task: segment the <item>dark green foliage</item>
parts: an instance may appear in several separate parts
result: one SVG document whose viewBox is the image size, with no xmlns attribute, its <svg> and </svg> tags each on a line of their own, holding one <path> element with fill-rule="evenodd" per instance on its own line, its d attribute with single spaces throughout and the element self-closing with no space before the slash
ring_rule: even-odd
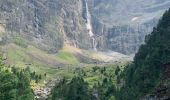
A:
<svg viewBox="0 0 170 100">
<path fill-rule="evenodd" d="M 105 67 L 96 67 L 98 66 L 91 68 L 89 72 L 85 72 L 83 69 L 79 69 L 77 68 L 72 72 L 79 76 L 80 77 L 75 77 L 71 79 L 73 80 L 68 80 L 64 79 L 62 80 L 58 83 L 56 85 L 52 91 L 52 95 L 50 99 L 55 100 L 115 100 L 114 94 L 115 96 L 116 94 L 116 88 L 117 88 L 115 83 L 114 82 L 116 78 L 114 74 L 115 70 L 115 68 Z M 94 77 L 92 76 L 96 74 L 99 74 L 97 75 L 101 78 L 100 79 L 92 80 L 93 82 L 94 80 L 94 84 L 90 83 L 91 81 L 91 80 L 86 80 L 89 77 Z M 89 84 L 88 84 L 83 80 L 85 79 L 88 83 L 89 81 Z M 83 73 L 86 73 L 86 75 L 83 75 Z"/>
<path fill-rule="evenodd" d="M 31 88 L 30 87 L 30 76 L 29 72 L 30 73 L 28 69 L 27 68 L 24 70 L 19 70 L 18 68 L 12 67 L 11 70 L 11 72 L 8 67 L 7 68 L 3 62 L 2 56 L 0 56 L 0 100 L 34 100 L 34 96 Z"/>
<path fill-rule="evenodd" d="M 116 94 L 116 88 L 114 84 L 113 85 L 112 81 L 106 78 L 104 78 L 102 84 L 98 84 L 97 89 L 99 98 L 101 99 L 99 100 L 108 100 L 113 96 Z"/>
<path fill-rule="evenodd" d="M 92 68 L 94 73 L 95 72 L 99 69 L 99 68 L 100 67 L 96 66 Z"/>
<path fill-rule="evenodd" d="M 16 100 L 17 96 L 17 92 L 18 78 L 12 74 L 8 72 L 2 71 L 0 73 L 0 96 L 1 100 Z"/>
<path fill-rule="evenodd" d="M 60 81 L 59 83 L 55 85 L 54 89 L 52 91 L 52 100 L 56 100 L 60 98 L 62 100 L 64 100 L 64 96 L 66 95 L 67 83 L 67 81 L 65 79 L 65 78 L 61 80 Z"/>
<path fill-rule="evenodd" d="M 118 65 L 115 71 L 115 75 L 118 75 L 120 71 L 120 69 Z"/>
<path fill-rule="evenodd" d="M 167 11 L 166 11 L 162 18 L 159 22 L 157 27 L 153 29 L 153 31 L 150 35 L 146 36 L 146 41 L 145 39 L 146 44 L 142 45 L 139 50 L 134 59 L 134 63 L 127 67 L 128 68 L 124 71 L 125 75 L 124 77 L 126 84 L 122 88 L 120 91 L 118 98 L 120 100 L 138 100 L 143 96 L 151 92 L 158 83 L 159 81 L 160 75 L 163 69 L 164 69 L 164 65 L 170 62 L 170 10 L 169 10 Z"/>
<path fill-rule="evenodd" d="M 35 72 L 28 71 L 30 72 L 30 76 L 33 81 L 34 79 L 36 84 L 37 83 L 42 79 L 42 75 L 41 74 L 39 75 L 35 74 L 37 73 Z"/>
<path fill-rule="evenodd" d="M 106 70 L 106 68 L 104 67 L 100 69 L 100 73 L 103 74 L 104 74 L 104 73 Z"/>
<path fill-rule="evenodd" d="M 88 84 L 85 82 L 84 82 L 83 78 L 79 77 L 75 77 L 69 82 L 64 79 L 62 80 L 57 84 L 56 85 L 53 90 L 52 93 L 52 100 L 90 100 L 90 97 L 88 89 Z"/>
<path fill-rule="evenodd" d="M 83 79 L 79 77 L 74 77 L 69 84 L 68 93 L 67 98 L 66 96 L 66 100 L 89 100 L 88 90 L 88 86 L 87 83 L 85 83 Z"/>
<path fill-rule="evenodd" d="M 74 74 L 77 73 L 79 75 L 77 76 L 84 77 L 86 76 L 86 72 L 83 70 L 79 68 L 76 68 L 74 72 Z"/>
<path fill-rule="evenodd" d="M 45 72 L 44 76 L 46 77 L 47 75 Z"/>
</svg>

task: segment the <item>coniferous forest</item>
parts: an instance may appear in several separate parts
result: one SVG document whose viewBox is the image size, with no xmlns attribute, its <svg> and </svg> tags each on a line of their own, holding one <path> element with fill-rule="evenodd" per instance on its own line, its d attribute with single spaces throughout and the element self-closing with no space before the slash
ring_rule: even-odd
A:
<svg viewBox="0 0 170 100">
<path fill-rule="evenodd" d="M 170 0 L 0 0 L 0 100 L 170 100 L 170 7 Z"/>
<path fill-rule="evenodd" d="M 52 100 L 56 100 L 60 99 L 65 100 L 115 100 L 138 100 L 142 98 L 147 95 L 155 96 L 158 95 L 167 97 L 170 96 L 170 90 L 169 92 L 170 86 L 169 80 L 170 76 L 166 73 L 164 73 L 170 69 L 170 10 L 167 10 L 159 21 L 159 22 L 156 28 L 155 26 L 152 33 L 146 36 L 145 40 L 145 44 L 141 45 L 139 50 L 136 54 L 134 58 L 134 61 L 126 66 L 124 70 L 119 73 L 120 70 L 118 66 L 113 74 L 117 75 L 117 83 L 115 84 L 109 80 L 109 77 L 105 76 L 107 78 L 103 79 L 103 80 L 102 84 L 95 84 L 93 88 L 89 90 L 88 86 L 85 81 L 84 83 L 83 77 L 76 77 L 74 78 L 70 81 L 69 82 L 64 79 L 58 84 L 57 84 L 53 90 L 52 95 Z M 161 85 L 167 88 L 162 92 L 165 92 L 165 94 L 157 93 L 157 92 L 156 88 L 160 86 Z M 103 74 L 107 71 L 103 70 Z"/>
<path fill-rule="evenodd" d="M 30 82 L 31 78 L 30 75 L 30 71 L 27 69 L 25 69 L 21 70 L 14 67 L 10 67 L 5 65 L 4 62 L 3 58 L 2 60 L 2 56 L 1 54 L 0 63 L 0 100 L 32 100 L 34 99 L 34 95 L 32 90 L 30 86 Z"/>
</svg>

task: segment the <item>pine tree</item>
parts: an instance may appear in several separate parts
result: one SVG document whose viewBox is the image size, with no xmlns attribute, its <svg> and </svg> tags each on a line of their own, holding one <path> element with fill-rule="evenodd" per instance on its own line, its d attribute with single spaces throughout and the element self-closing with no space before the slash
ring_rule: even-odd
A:
<svg viewBox="0 0 170 100">
<path fill-rule="evenodd" d="M 163 65 L 170 63 L 170 8 L 169 10 L 165 12 L 162 18 L 159 22 L 157 27 L 153 28 L 153 32 L 150 35 L 146 36 L 145 43 L 140 47 L 138 52 L 135 56 L 133 64 L 132 64 L 124 71 L 125 75 L 124 80 L 125 78 L 126 84 L 122 88 L 120 91 L 119 95 L 118 100 L 137 100 L 141 97 L 148 93 L 152 92 L 152 91 L 159 81 L 160 75 L 162 72 L 165 66 Z"/>
</svg>

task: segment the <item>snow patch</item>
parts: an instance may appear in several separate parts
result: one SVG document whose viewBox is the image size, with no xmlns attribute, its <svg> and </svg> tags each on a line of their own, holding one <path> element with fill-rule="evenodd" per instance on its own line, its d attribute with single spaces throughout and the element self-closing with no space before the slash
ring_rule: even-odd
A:
<svg viewBox="0 0 170 100">
<path fill-rule="evenodd" d="M 140 18 L 138 17 L 134 17 L 134 19 L 133 17 L 131 21 L 133 22 L 138 20 Z"/>
</svg>

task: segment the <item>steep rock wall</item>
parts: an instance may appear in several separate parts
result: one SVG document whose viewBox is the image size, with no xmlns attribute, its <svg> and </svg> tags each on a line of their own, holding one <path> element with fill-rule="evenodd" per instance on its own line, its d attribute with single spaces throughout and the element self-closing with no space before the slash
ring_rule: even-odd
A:
<svg viewBox="0 0 170 100">
<path fill-rule="evenodd" d="M 99 37 L 99 36 L 103 38 L 101 42 L 100 38 L 98 41 L 99 42 L 98 49 L 102 50 L 106 50 L 108 49 L 126 54 L 134 54 L 138 49 L 141 44 L 144 43 L 144 39 L 146 34 L 150 34 L 150 33 L 155 25 L 157 24 L 158 20 L 162 15 L 165 11 L 165 10 L 169 8 L 170 4 L 170 0 L 163 0 L 165 1 L 159 0 L 135 0 L 137 1 L 131 0 L 89 0 L 89 4 L 91 8 L 91 12 L 93 16 L 93 30 L 96 36 Z"/>
<path fill-rule="evenodd" d="M 7 34 L 5 34 L 2 38 L 6 39 L 10 42 L 15 42 L 18 37 L 27 43 L 35 46 L 50 53 L 54 53 L 56 52 L 63 47 L 64 44 L 67 44 L 79 47 L 85 49 L 91 48 L 91 44 L 89 42 L 89 37 L 87 33 L 87 30 L 85 26 L 85 21 L 82 16 L 83 10 L 83 5 L 82 0 L 1 0 L 0 3 L 0 21 L 3 26 L 5 29 Z"/>
<path fill-rule="evenodd" d="M 79 48 L 86 49 L 94 49 L 99 50 L 104 51 L 111 50 L 126 54 L 133 54 L 137 51 L 139 46 L 144 42 L 145 35 L 150 33 L 152 29 L 162 14 L 170 5 L 170 0 L 148 0 L 150 1 L 142 0 L 87 0 L 0 0 L 0 19 L 1 29 L 6 29 L 3 36 L 0 35 L 2 40 L 6 42 L 12 42 L 16 43 L 20 45 L 33 45 L 37 47 L 50 53 L 54 53 L 61 49 L 65 44 L 74 46 Z M 91 18 L 90 22 L 92 26 L 89 31 L 87 27 L 87 12 L 86 1 L 87 1 L 88 10 Z M 90 30 L 93 36 L 89 34 Z"/>
</svg>

